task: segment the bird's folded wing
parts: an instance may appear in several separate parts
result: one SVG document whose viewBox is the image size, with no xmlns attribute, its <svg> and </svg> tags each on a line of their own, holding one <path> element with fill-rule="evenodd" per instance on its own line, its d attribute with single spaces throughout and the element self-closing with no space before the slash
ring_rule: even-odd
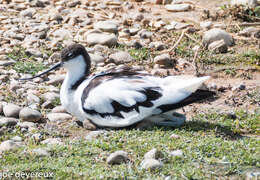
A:
<svg viewBox="0 0 260 180">
<path fill-rule="evenodd" d="M 103 117 L 106 116 L 117 116 L 122 118 L 126 118 L 124 114 L 131 112 L 131 114 L 137 116 L 140 112 L 140 107 L 152 107 L 154 106 L 153 102 L 160 98 L 162 95 L 162 89 L 154 83 L 154 84 L 148 81 L 146 81 L 140 78 L 134 78 L 130 79 L 124 78 L 120 78 L 118 79 L 114 79 L 103 82 L 97 86 L 91 88 L 93 89 L 84 91 L 88 91 L 88 95 L 82 100 L 83 109 L 88 113 L 95 115 L 99 115 Z M 135 112 L 135 114 L 132 113 Z"/>
</svg>

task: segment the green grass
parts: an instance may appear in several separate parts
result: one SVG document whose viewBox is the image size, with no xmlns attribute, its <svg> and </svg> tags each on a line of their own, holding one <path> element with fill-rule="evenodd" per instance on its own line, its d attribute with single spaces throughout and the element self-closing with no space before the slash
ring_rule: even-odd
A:
<svg viewBox="0 0 260 180">
<path fill-rule="evenodd" d="M 167 175 L 179 179 L 214 179 L 220 177 L 228 178 L 232 176 L 243 178 L 245 171 L 254 168 L 260 168 L 260 155 L 259 136 L 256 138 L 259 133 L 259 113 L 254 113 L 250 114 L 243 111 L 236 112 L 237 119 L 233 119 L 226 115 L 212 112 L 195 116 L 192 121 L 186 123 L 183 127 L 177 128 L 165 128 L 155 127 L 145 130 L 128 129 L 112 130 L 91 141 L 83 140 L 85 139 L 73 140 L 66 138 L 64 146 L 48 146 L 35 143 L 28 136 L 25 140 L 27 146 L 16 151 L 4 153 L 0 159 L 0 171 L 4 171 L 15 172 L 19 171 L 28 172 L 54 172 L 56 179 L 121 179 L 125 178 L 130 179 L 164 179 Z M 147 170 L 142 170 L 140 167 L 144 154 L 153 148 L 156 148 L 162 152 L 163 156 L 160 160 L 165 164 L 162 169 L 153 171 Z M 105 162 L 108 155 L 117 150 L 123 150 L 129 153 L 129 162 L 119 165 L 109 165 Z M 48 157 L 37 157 L 30 152 L 32 148 L 45 147 L 49 149 L 51 155 Z M 184 157 L 170 157 L 169 152 L 180 148 L 184 153 Z M 1 141 L 11 138 L 10 133 L 7 135 L 3 135 Z M 177 139 L 169 138 L 173 134 L 177 134 L 181 137 Z M 20 131 L 17 131 L 11 135 L 15 136 Z M 25 151 L 30 153 L 25 154 Z"/>
<path fill-rule="evenodd" d="M 15 60 L 16 62 L 11 68 L 18 72 L 19 73 L 26 73 L 34 75 L 38 72 L 41 71 L 46 68 L 44 64 L 41 62 L 39 62 L 35 61 L 33 56 L 30 56 L 26 53 L 24 48 L 19 46 L 18 47 L 14 47 L 12 51 L 6 55 L 9 57 L 9 58 Z M 46 55 L 50 56 L 50 52 Z"/>
<path fill-rule="evenodd" d="M 142 62 L 144 60 L 148 60 L 150 55 L 149 49 L 147 48 L 143 48 L 139 49 L 129 49 L 128 51 L 131 56 L 136 60 L 139 62 Z"/>
<path fill-rule="evenodd" d="M 31 61 L 19 61 L 14 64 L 13 69 L 19 73 L 25 73 L 34 75 L 38 72 L 43 70 L 47 67 L 46 66 L 39 62 Z"/>
</svg>

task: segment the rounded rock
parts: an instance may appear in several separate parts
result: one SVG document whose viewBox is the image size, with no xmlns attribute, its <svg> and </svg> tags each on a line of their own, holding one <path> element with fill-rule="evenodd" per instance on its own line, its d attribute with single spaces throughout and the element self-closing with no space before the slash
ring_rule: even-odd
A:
<svg viewBox="0 0 260 180">
<path fill-rule="evenodd" d="M 148 169 L 153 170 L 157 169 L 162 168 L 163 165 L 164 164 L 159 161 L 155 159 L 144 159 L 141 163 L 141 168 L 144 169 Z"/>
<path fill-rule="evenodd" d="M 171 5 L 166 5 L 165 7 L 167 11 L 173 12 L 177 12 L 188 11 L 190 8 L 191 10 L 191 5 L 189 4 L 169 4 Z"/>
<path fill-rule="evenodd" d="M 170 152 L 170 156 L 178 157 L 182 157 L 183 155 L 183 151 L 181 150 L 177 150 Z"/>
<path fill-rule="evenodd" d="M 153 148 L 153 149 L 149 151 L 144 155 L 144 159 L 157 159 L 163 154 L 155 148 Z"/>
<path fill-rule="evenodd" d="M 70 114 L 64 113 L 49 113 L 48 115 L 47 113 L 47 117 L 51 122 L 62 121 L 66 121 L 72 119 L 72 116 Z"/>
<path fill-rule="evenodd" d="M 110 155 L 107 159 L 107 163 L 110 164 L 120 164 L 126 162 L 128 160 L 128 156 L 127 152 L 123 151 L 117 151 L 111 154 Z"/>
<path fill-rule="evenodd" d="M 234 44 L 234 40 L 232 36 L 230 34 L 223 30 L 218 28 L 215 28 L 205 32 L 203 38 L 203 43 L 207 48 L 209 44 L 215 41 L 221 40 L 225 40 L 224 41 L 227 46 L 232 46 Z"/>
<path fill-rule="evenodd" d="M 98 29 L 105 32 L 117 33 L 118 31 L 118 26 L 119 26 L 117 22 L 113 21 L 98 21 L 100 22 L 96 22 L 94 25 L 94 28 L 97 29 Z"/>
<path fill-rule="evenodd" d="M 132 61 L 133 59 L 129 53 L 122 51 L 118 52 L 115 53 L 110 55 L 109 57 L 115 64 L 119 64 L 128 63 Z"/>
<path fill-rule="evenodd" d="M 38 122 L 41 118 L 42 116 L 40 112 L 36 110 L 26 107 L 22 109 L 19 114 L 19 118 L 23 120 L 23 121 L 34 122 Z"/>
<path fill-rule="evenodd" d="M 95 45 L 97 44 L 109 46 L 109 47 L 114 46 L 117 44 L 117 37 L 113 34 L 97 33 L 89 33 L 91 34 L 84 35 L 87 43 L 90 45 Z"/>
<path fill-rule="evenodd" d="M 13 104 L 8 104 L 4 106 L 3 109 L 4 115 L 7 117 L 12 117 L 17 118 L 19 117 L 19 113 L 22 108 L 17 105 Z"/>
<path fill-rule="evenodd" d="M 18 148 L 22 146 L 21 142 L 16 142 L 12 140 L 5 140 L 7 141 L 3 141 L 0 145 L 0 152 L 8 151 L 17 149 Z"/>
<path fill-rule="evenodd" d="M 11 118 L 1 118 L 0 121 L 0 127 L 7 126 L 15 126 L 17 124 L 18 120 L 19 119 Z"/>
</svg>

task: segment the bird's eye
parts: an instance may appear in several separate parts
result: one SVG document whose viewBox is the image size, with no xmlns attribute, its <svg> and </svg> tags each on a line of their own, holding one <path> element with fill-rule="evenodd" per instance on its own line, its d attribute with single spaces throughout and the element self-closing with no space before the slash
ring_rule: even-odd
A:
<svg viewBox="0 0 260 180">
<path fill-rule="evenodd" d="M 72 58 L 74 56 L 73 53 L 68 53 L 67 56 L 68 58 Z"/>
</svg>

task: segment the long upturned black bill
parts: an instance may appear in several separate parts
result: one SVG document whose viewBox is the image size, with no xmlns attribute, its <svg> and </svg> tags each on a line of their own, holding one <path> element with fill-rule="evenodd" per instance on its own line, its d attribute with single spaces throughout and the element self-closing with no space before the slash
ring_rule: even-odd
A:
<svg viewBox="0 0 260 180">
<path fill-rule="evenodd" d="M 62 66 L 62 62 L 60 62 L 58 63 L 49 69 L 48 69 L 45 71 L 35 76 L 28 78 L 22 78 L 18 80 L 30 80 L 41 76 L 48 73 L 49 72 L 56 69 L 61 67 Z"/>
</svg>

